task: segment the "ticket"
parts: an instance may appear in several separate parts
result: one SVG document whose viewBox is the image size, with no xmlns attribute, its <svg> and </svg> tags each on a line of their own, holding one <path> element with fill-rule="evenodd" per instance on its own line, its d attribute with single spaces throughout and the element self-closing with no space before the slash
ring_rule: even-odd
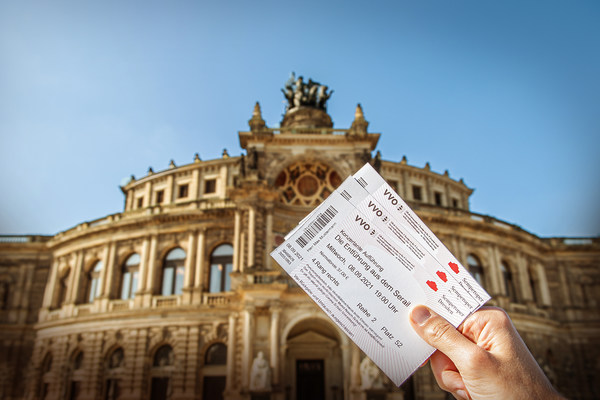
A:
<svg viewBox="0 0 600 400">
<path fill-rule="evenodd" d="M 393 256 L 396 260 L 395 264 L 388 267 L 403 267 L 413 273 L 414 277 L 422 287 L 427 286 L 427 291 L 431 292 L 431 298 L 435 300 L 435 306 L 430 305 L 432 309 L 441 315 L 455 326 L 459 325 L 469 314 L 477 308 L 479 304 L 474 301 L 469 294 L 459 283 L 456 278 L 448 273 L 436 258 L 427 252 L 421 244 L 411 239 L 406 231 L 394 221 L 372 196 L 368 196 L 356 208 L 368 219 L 368 223 L 378 231 L 377 243 Z M 369 253 L 363 252 L 368 258 Z"/>
<path fill-rule="evenodd" d="M 482 304 L 491 298 L 479 284 L 427 226 L 405 202 L 373 168 L 370 164 L 365 164 L 353 177 L 387 210 L 392 214 L 392 218 L 400 225 L 406 228 L 412 237 L 427 249 L 427 251 L 440 261 L 450 276 L 456 276 L 461 286 L 466 290 L 475 301 Z"/>
<path fill-rule="evenodd" d="M 379 367 L 397 386 L 401 385 L 435 350 L 422 340 L 409 325 L 408 314 L 414 305 L 425 304 L 457 327 L 472 312 L 479 308 L 489 297 L 470 275 L 460 267 L 457 274 L 449 263 L 455 260 L 439 249 L 444 246 L 414 213 L 408 218 L 403 216 L 410 209 L 369 165 L 348 179 L 318 207 L 287 235 L 285 242 L 271 253 L 273 257 L 324 311 Z M 429 239 L 437 248 L 425 242 L 423 236 Z"/>
</svg>

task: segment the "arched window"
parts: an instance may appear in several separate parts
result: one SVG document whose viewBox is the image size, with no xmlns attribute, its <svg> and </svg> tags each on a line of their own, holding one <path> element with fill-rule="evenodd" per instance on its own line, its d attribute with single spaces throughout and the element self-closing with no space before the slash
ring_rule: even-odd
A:
<svg viewBox="0 0 600 400">
<path fill-rule="evenodd" d="M 153 359 L 153 364 L 151 374 L 151 395 L 150 400 L 165 400 L 169 398 L 172 391 L 170 378 L 174 361 L 173 351 L 170 345 L 162 345 L 155 353 Z"/>
<path fill-rule="evenodd" d="M 517 300 L 515 286 L 511 270 L 507 263 L 503 260 L 500 265 L 501 272 L 503 277 L 505 289 L 505 295 L 509 298 L 511 302 L 516 302 Z"/>
<path fill-rule="evenodd" d="M 227 346 L 222 343 L 217 343 L 210 346 L 206 352 L 205 357 L 205 365 L 225 365 L 227 361 Z"/>
<path fill-rule="evenodd" d="M 485 287 L 484 280 L 484 274 L 482 265 L 478 258 L 472 254 L 467 255 L 467 262 L 468 268 L 470 272 L 478 283 L 483 287 Z"/>
<path fill-rule="evenodd" d="M 110 353 L 106 361 L 105 382 L 103 396 L 103 400 L 114 400 L 118 399 L 120 390 L 121 382 L 120 378 L 122 374 L 121 367 L 123 366 L 124 354 L 123 348 L 119 347 Z"/>
<path fill-rule="evenodd" d="M 121 299 L 125 300 L 134 298 L 135 292 L 137 290 L 139 269 L 140 261 L 140 257 L 136 252 L 128 257 L 122 268 L 121 291 Z"/>
<path fill-rule="evenodd" d="M 163 367 L 173 365 L 173 351 L 170 345 L 162 345 L 156 352 L 154 356 L 153 363 L 153 367 Z"/>
<path fill-rule="evenodd" d="M 226 291 L 230 291 L 230 274 L 233 269 L 233 247 L 229 244 L 222 244 L 216 248 L 212 253 L 210 259 L 211 266 L 210 270 L 209 287 L 209 292 L 213 293 Z"/>
<path fill-rule="evenodd" d="M 39 399 L 43 400 L 47 398 L 48 396 L 51 379 L 50 372 L 52 367 L 52 363 L 53 359 L 51 353 L 47 353 L 42 362 L 40 370 L 40 375 L 38 391 L 38 395 Z"/>
<path fill-rule="evenodd" d="M 97 261 L 93 267 L 90 270 L 88 274 L 88 292 L 86 297 L 89 303 L 92 303 L 96 297 L 100 296 L 101 284 L 101 273 L 103 266 L 102 261 Z"/>
<path fill-rule="evenodd" d="M 165 258 L 163 266 L 162 287 L 161 295 L 178 295 L 182 293 L 184 278 L 184 270 L 186 254 L 184 250 L 180 248 L 175 248 L 170 251 Z"/>
</svg>

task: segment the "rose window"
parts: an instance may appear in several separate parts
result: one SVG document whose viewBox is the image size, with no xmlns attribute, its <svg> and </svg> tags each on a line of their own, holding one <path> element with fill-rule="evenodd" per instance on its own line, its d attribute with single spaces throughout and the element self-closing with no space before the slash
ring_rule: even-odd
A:
<svg viewBox="0 0 600 400">
<path fill-rule="evenodd" d="M 341 179 L 338 173 L 327 165 L 320 163 L 308 163 L 298 162 L 288 167 L 279 173 L 275 181 L 275 187 L 279 190 L 281 201 L 287 204 L 306 206 L 310 206 L 319 204 L 329 196 L 341 183 Z"/>
</svg>

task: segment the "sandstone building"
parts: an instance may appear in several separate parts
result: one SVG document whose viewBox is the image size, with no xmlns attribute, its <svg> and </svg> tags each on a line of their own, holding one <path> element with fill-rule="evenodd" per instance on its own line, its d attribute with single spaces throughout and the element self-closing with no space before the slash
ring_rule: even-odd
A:
<svg viewBox="0 0 600 400">
<path fill-rule="evenodd" d="M 516 226 L 469 210 L 470 187 L 448 176 L 406 163 L 382 160 L 379 152 L 374 155 L 380 134 L 370 132 L 360 105 L 350 128 L 336 129 L 326 111 L 327 88 L 298 80 L 285 86 L 288 108 L 279 128 L 267 128 L 257 102 L 249 122 L 250 130 L 238 133 L 243 155 L 202 161 L 196 156 L 192 163 L 153 172 L 124 184 L 125 210 L 50 236 L 0 236 L 0 312 L 1 318 L 0 398 L 7 399 L 328 399 L 445 399 L 447 394 L 439 390 L 428 368 L 421 369 L 399 390 L 384 377 L 367 385 L 360 373 L 365 356 L 320 310 L 268 255 L 305 215 L 366 162 L 370 161 L 492 295 L 491 303 L 505 308 L 548 377 L 561 392 L 573 399 L 600 398 L 600 385 L 595 377 L 600 371 L 600 350 L 595 343 L 600 336 L 600 240 L 596 238 L 540 238 Z M 257 385 L 252 372 L 256 359 L 269 367 Z"/>
</svg>

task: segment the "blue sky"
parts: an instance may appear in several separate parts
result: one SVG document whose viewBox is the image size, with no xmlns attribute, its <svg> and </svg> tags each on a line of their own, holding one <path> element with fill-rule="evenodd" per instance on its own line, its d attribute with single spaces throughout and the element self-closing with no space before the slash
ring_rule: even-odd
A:
<svg viewBox="0 0 600 400">
<path fill-rule="evenodd" d="M 122 211 L 124 198 L 118 186 L 125 176 L 143 176 L 151 165 L 155 171 L 166 169 L 171 158 L 179 165 L 190 163 L 197 151 L 203 160 L 218 158 L 225 147 L 231 155 L 241 155 L 237 132 L 246 129 L 255 101 L 259 101 L 268 126 L 278 126 L 285 106 L 281 90 L 291 71 L 327 85 L 335 91 L 328 105 L 335 127 L 349 128 L 357 102 L 362 104 L 370 131 L 383 133 L 378 146 L 384 160 L 399 161 L 405 154 L 410 165 L 423 166 L 430 161 L 432 170 L 461 178 L 475 191 L 471 198 L 471 210 L 511 222 L 539 236 L 596 236 L 600 234 L 600 111 L 600 4 L 596 1 L 454 1 L 334 2 L 240 1 L 202 2 L 183 1 L 1 1 L 0 6 L 0 234 L 54 234 L 80 223 Z"/>
</svg>

